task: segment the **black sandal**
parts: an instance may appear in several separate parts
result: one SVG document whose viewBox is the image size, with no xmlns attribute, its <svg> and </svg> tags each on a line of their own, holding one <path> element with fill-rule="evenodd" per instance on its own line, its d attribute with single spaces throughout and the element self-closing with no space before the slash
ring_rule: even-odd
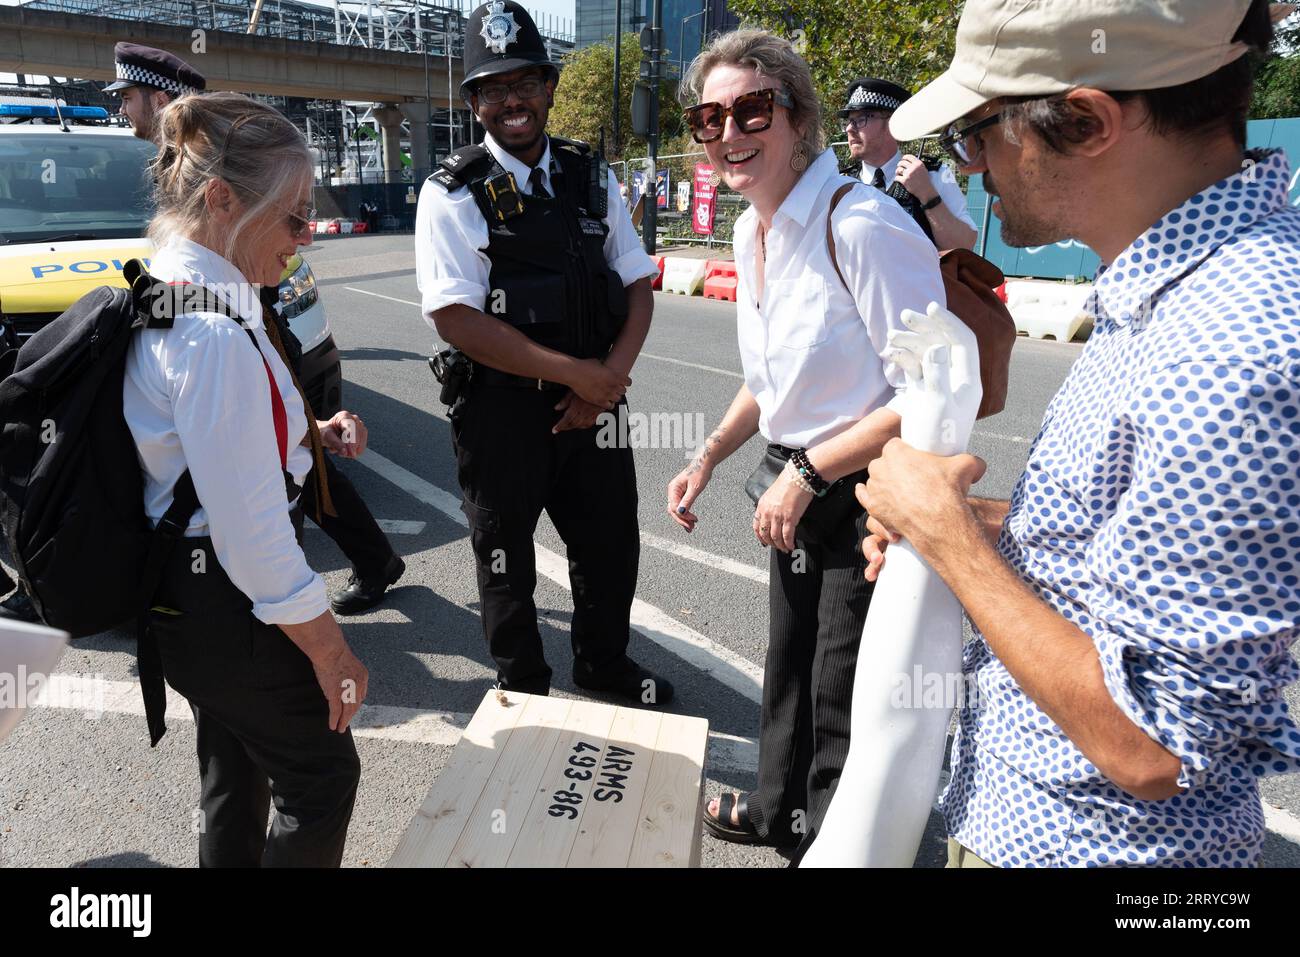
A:
<svg viewBox="0 0 1300 957">
<path fill-rule="evenodd" d="M 736 802 L 736 792 L 727 791 L 719 796 L 718 813 L 716 818 L 710 815 L 706 806 L 702 814 L 703 824 L 717 839 L 742 844 L 757 844 L 763 842 L 749 816 L 748 809 L 748 799 L 750 792 L 740 793 Z M 734 807 L 737 813 L 738 826 L 731 824 L 731 812 Z"/>
</svg>

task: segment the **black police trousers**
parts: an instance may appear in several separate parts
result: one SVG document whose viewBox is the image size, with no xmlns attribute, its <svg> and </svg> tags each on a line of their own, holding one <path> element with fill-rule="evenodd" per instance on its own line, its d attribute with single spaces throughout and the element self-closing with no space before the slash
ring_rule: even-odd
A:
<svg viewBox="0 0 1300 957">
<path fill-rule="evenodd" d="M 181 539 L 170 558 L 149 619 L 167 682 L 189 701 L 196 723 L 202 798 L 192 826 L 199 836 L 199 864 L 204 867 L 336 867 L 340 865 L 360 774 L 360 764 L 350 730 L 341 735 L 328 729 L 328 706 L 308 658 L 277 626 L 265 624 L 251 615 L 251 601 L 233 585 L 218 562 L 209 537 Z M 268 835 L 267 820 L 272 801 L 276 810 Z"/>
<path fill-rule="evenodd" d="M 600 426 L 551 434 L 561 414 L 553 409 L 565 393 L 562 389 L 541 390 L 473 383 L 451 411 L 453 443 L 476 566 L 484 631 L 503 687 L 528 693 L 547 694 L 552 672 L 544 658 L 533 595 L 536 583 L 533 536 L 543 509 L 566 545 L 574 608 L 571 631 L 575 670 L 590 676 L 624 667 L 639 560 L 638 502 L 632 452 L 625 441 L 599 447 Z"/>
<path fill-rule="evenodd" d="M 396 553 L 389 540 L 377 523 L 364 501 L 344 473 L 337 468 L 327 452 L 324 459 L 326 477 L 336 516 L 321 514 L 317 522 L 316 507 L 316 484 L 313 477 L 304 484 L 300 500 L 305 512 L 339 547 L 353 567 L 357 577 L 364 581 L 378 579 Z"/>
<path fill-rule="evenodd" d="M 856 509 L 832 539 L 817 545 L 796 537 L 796 550 L 791 555 L 771 548 L 769 594 L 770 632 L 766 659 L 760 721 L 758 787 L 748 801 L 749 816 L 761 836 L 773 844 L 799 846 L 796 860 L 800 859 L 817 832 L 832 799 L 848 755 L 852 698 L 858 651 L 875 583 L 866 582 L 861 542 L 865 534 L 866 513 Z"/>
</svg>

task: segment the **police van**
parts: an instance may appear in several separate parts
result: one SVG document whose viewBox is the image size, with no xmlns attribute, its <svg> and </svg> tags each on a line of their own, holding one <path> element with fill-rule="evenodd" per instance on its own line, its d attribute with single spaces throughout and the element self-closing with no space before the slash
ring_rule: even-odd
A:
<svg viewBox="0 0 1300 957">
<path fill-rule="evenodd" d="M 157 147 L 135 137 L 129 129 L 98 125 L 110 116 L 102 107 L 66 106 L 47 99 L 0 97 L 0 336 L 7 347 L 17 346 L 87 292 L 100 285 L 126 285 L 121 274 L 123 264 L 136 257 L 148 262 L 153 249 L 144 235 L 151 212 L 146 168 Z M 328 418 L 341 408 L 341 374 L 338 351 L 331 335 L 312 270 L 297 254 L 288 263 L 279 285 L 280 308 L 303 347 L 301 383 L 317 417 Z"/>
</svg>

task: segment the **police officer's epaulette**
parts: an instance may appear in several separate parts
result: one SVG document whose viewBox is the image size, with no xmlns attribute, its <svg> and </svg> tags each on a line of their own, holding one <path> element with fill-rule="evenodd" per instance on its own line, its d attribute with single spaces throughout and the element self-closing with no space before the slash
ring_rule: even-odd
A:
<svg viewBox="0 0 1300 957">
<path fill-rule="evenodd" d="M 437 183 L 445 189 L 451 191 L 467 184 L 477 177 L 486 173 L 494 161 L 489 151 L 482 145 L 466 145 L 444 159 L 439 168 L 430 175 L 429 180 Z"/>
<path fill-rule="evenodd" d="M 591 151 L 591 147 L 587 144 L 582 142 L 554 136 L 549 137 L 552 148 L 556 148 L 565 149 L 580 155 L 588 155 Z"/>
</svg>

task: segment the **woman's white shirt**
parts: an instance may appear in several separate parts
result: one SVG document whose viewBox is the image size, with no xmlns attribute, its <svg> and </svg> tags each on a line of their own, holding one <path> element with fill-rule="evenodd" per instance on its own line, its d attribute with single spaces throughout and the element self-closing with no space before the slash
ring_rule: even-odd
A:
<svg viewBox="0 0 1300 957">
<path fill-rule="evenodd" d="M 262 310 L 253 289 L 234 265 L 200 244 L 178 238 L 159 249 L 150 264 L 150 274 L 162 281 L 200 284 L 218 294 L 253 328 L 262 356 L 256 353 L 245 329 L 229 317 L 205 311 L 178 315 L 171 330 L 145 330 L 137 334 L 128 352 L 123 391 L 125 420 L 135 439 L 145 479 L 145 512 L 155 527 L 171 503 L 174 484 L 188 466 L 201 504 L 189 522 L 186 537 L 211 536 L 218 561 L 233 583 L 253 602 L 252 614 L 267 624 L 296 624 L 312 620 L 328 609 L 324 580 L 309 567 L 293 530 L 273 420 L 270 385 L 263 359 L 269 364 L 286 411 L 288 439 L 287 471 L 300 486 L 313 465 L 311 451 L 300 444 L 308 428 L 304 406 L 286 366 L 267 337 L 262 322 Z"/>
<path fill-rule="evenodd" d="M 756 290 L 755 257 L 758 217 L 752 206 L 737 221 L 733 235 L 738 279 L 738 339 L 745 381 L 760 410 L 759 432 L 769 441 L 792 447 L 811 447 L 837 435 L 882 405 L 890 404 L 906 385 L 902 370 L 883 359 L 889 330 L 905 330 L 900 318 L 904 308 L 924 313 L 930 301 L 947 305 L 935 247 L 901 206 L 883 193 L 839 173 L 833 152 L 826 150 L 810 165 L 777 211 L 766 237 L 765 289 Z M 836 206 L 832 223 L 837 259 L 844 282 L 837 276 L 826 245 L 826 218 L 835 190 L 847 182 L 855 186 Z"/>
</svg>

